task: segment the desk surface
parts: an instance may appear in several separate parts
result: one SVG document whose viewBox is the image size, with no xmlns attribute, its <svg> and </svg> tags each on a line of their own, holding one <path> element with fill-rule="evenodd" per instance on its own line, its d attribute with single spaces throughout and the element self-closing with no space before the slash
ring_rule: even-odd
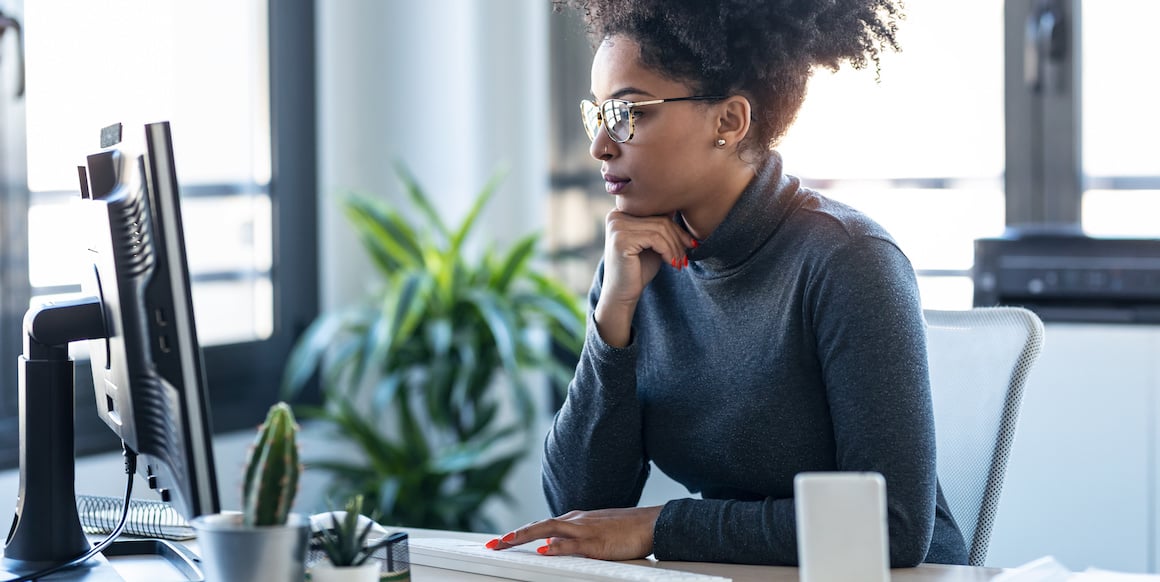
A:
<svg viewBox="0 0 1160 582">
<path fill-rule="evenodd" d="M 183 582 L 187 579 L 169 564 L 156 557 L 112 558 L 105 565 L 87 570 L 66 572 L 50 578 L 54 580 L 81 580 L 85 582 L 102 582 L 146 580 L 150 582 Z M 735 582 L 798 582 L 798 568 L 686 562 L 656 562 L 655 567 L 701 573 L 731 578 Z M 915 568 L 895 569 L 891 571 L 891 582 L 978 582 L 989 581 L 1003 571 L 999 569 L 936 565 L 922 565 Z M 412 582 L 438 581 L 455 582 L 474 582 L 505 579 L 490 576 L 416 565 L 412 570 Z M 411 537 L 451 537 L 477 540 L 483 543 L 495 536 L 482 534 L 416 529 L 405 529 Z M 645 560 L 631 562 L 645 564 Z"/>
<path fill-rule="evenodd" d="M 798 582 L 798 568 L 686 562 L 656 562 L 655 567 L 701 573 L 732 578 L 734 582 Z M 1002 569 L 939 565 L 921 565 L 915 568 L 891 569 L 891 582 L 980 582 L 990 580 L 1001 573 Z M 491 576 L 466 573 L 417 565 L 412 568 L 413 581 L 437 580 L 452 582 L 472 582 L 503 579 Z M 483 543 L 495 536 L 490 535 L 431 530 L 407 529 L 408 534 L 413 537 L 454 537 L 464 539 L 476 539 Z M 629 563 L 647 563 L 642 560 Z"/>
</svg>

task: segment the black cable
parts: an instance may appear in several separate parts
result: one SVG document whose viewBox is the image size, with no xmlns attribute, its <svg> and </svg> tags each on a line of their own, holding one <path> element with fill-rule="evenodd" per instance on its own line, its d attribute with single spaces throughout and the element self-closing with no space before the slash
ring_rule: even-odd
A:
<svg viewBox="0 0 1160 582">
<path fill-rule="evenodd" d="M 128 476 L 123 509 L 117 526 L 105 539 L 95 545 L 87 552 L 71 560 L 20 577 L 7 580 L 2 582 L 30 582 L 63 570 L 75 567 L 85 562 L 111 545 L 120 535 L 126 527 L 134 479 L 136 471 L 137 454 L 130 449 L 122 442 L 123 452 L 125 463 L 125 470 Z"/>
</svg>

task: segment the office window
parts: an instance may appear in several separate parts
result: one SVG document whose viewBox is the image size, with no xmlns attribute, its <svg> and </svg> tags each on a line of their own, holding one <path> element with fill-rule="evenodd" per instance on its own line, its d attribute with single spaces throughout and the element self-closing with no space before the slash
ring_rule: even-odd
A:
<svg viewBox="0 0 1160 582">
<path fill-rule="evenodd" d="M 1082 159 L 1084 182 L 1082 216 L 1084 231 L 1093 236 L 1160 237 L 1160 163 L 1160 114 L 1156 111 L 1160 98 L 1160 76 L 1150 73 L 1155 69 L 1151 26 L 1160 16 L 1160 3 L 1153 0 L 1089 0 L 1082 3 Z"/>
<path fill-rule="evenodd" d="M 884 54 L 879 83 L 873 70 L 816 71 L 800 116 L 779 147 L 788 172 L 801 176 L 805 184 L 868 214 L 893 235 L 916 269 L 924 308 L 959 309 L 971 307 L 973 287 L 970 280 L 974 239 L 1001 234 L 1004 227 L 1003 2 L 999 0 L 930 0 L 906 2 L 906 18 L 899 30 L 902 52 Z"/>
<path fill-rule="evenodd" d="M 5 245 L 0 256 L 0 342 L 4 391 L 0 398 L 0 466 L 15 463 L 16 357 L 20 352 L 21 319 L 28 306 L 49 298 L 78 293 L 79 251 L 68 233 L 76 230 L 72 202 L 79 195 L 75 167 L 98 148 L 100 127 L 121 121 L 126 146 L 141 146 L 144 122 L 168 120 L 172 125 L 198 331 L 204 351 L 215 431 L 253 426 L 276 397 L 284 360 L 294 339 L 318 312 L 315 205 L 313 0 L 285 0 L 273 11 L 264 0 L 185 2 L 174 0 L 115 0 L 97 3 L 66 0 L 7 1 L 4 10 L 24 21 L 27 80 L 26 97 L 0 96 L 0 218 Z M 111 444 L 111 433 L 98 421 L 87 366 L 77 366 L 77 451 L 98 450 Z"/>
<path fill-rule="evenodd" d="M 272 333 L 272 308 L 269 181 L 270 173 L 268 58 L 264 4 L 220 0 L 195 3 L 124 0 L 112 3 L 34 1 L 26 6 L 27 125 L 27 145 L 29 200 L 29 275 L 34 305 L 46 297 L 79 290 L 80 254 L 68 228 L 77 192 L 76 166 L 99 147 L 98 129 L 115 122 L 124 122 L 126 144 L 140 143 L 143 123 L 168 119 L 172 123 L 178 174 L 183 190 L 187 241 L 198 328 L 202 342 L 208 345 L 265 339 Z M 115 23 L 116 33 L 94 23 Z M 207 31 L 213 31 L 214 42 L 205 42 Z"/>
</svg>

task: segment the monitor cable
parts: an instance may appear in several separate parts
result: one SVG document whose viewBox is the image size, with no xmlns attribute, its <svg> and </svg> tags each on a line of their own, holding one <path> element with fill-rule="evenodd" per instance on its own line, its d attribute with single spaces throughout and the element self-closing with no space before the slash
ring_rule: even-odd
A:
<svg viewBox="0 0 1160 582">
<path fill-rule="evenodd" d="M 79 566 L 104 550 L 118 538 L 126 527 L 137 463 L 137 453 L 133 451 L 122 441 L 125 471 L 128 476 L 123 507 L 118 524 L 106 538 L 92 547 L 89 551 L 69 561 L 18 577 L 6 580 L 0 582 L 30 582 L 63 570 Z"/>
</svg>

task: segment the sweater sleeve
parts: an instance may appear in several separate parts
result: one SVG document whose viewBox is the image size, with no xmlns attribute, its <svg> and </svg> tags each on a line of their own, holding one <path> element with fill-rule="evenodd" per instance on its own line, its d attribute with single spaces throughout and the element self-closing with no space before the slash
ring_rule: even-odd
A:
<svg viewBox="0 0 1160 582">
<path fill-rule="evenodd" d="M 837 446 L 836 463 L 842 471 L 879 471 L 886 481 L 890 560 L 894 567 L 915 566 L 925 558 L 933 533 L 937 485 L 933 409 L 930 393 L 925 328 L 917 286 L 910 262 L 892 242 L 872 237 L 855 238 L 831 258 L 828 274 L 817 288 L 814 317 L 817 340 Z"/>
<path fill-rule="evenodd" d="M 544 492 L 553 515 L 560 515 L 569 511 L 636 506 L 649 472 L 649 463 L 644 453 L 640 406 L 636 392 L 636 371 L 637 351 L 634 338 L 625 348 L 613 347 L 604 342 L 597 331 L 593 313 L 600 292 L 603 270 L 601 263 L 589 295 L 589 316 L 585 341 L 575 375 L 569 386 L 567 396 L 545 439 L 542 473 Z"/>
<path fill-rule="evenodd" d="M 805 288 L 804 317 L 813 333 L 833 425 L 836 467 L 843 471 L 878 471 L 886 480 L 890 562 L 893 567 L 911 567 L 923 561 L 929 547 L 934 526 L 936 485 L 933 417 L 925 345 L 925 330 L 913 268 L 901 251 L 891 242 L 872 237 L 857 237 L 831 255 Z M 654 529 L 654 555 L 659 559 L 796 565 L 797 561 L 796 525 L 793 499 L 767 499 L 755 501 L 674 499 L 665 505 Z"/>
</svg>

